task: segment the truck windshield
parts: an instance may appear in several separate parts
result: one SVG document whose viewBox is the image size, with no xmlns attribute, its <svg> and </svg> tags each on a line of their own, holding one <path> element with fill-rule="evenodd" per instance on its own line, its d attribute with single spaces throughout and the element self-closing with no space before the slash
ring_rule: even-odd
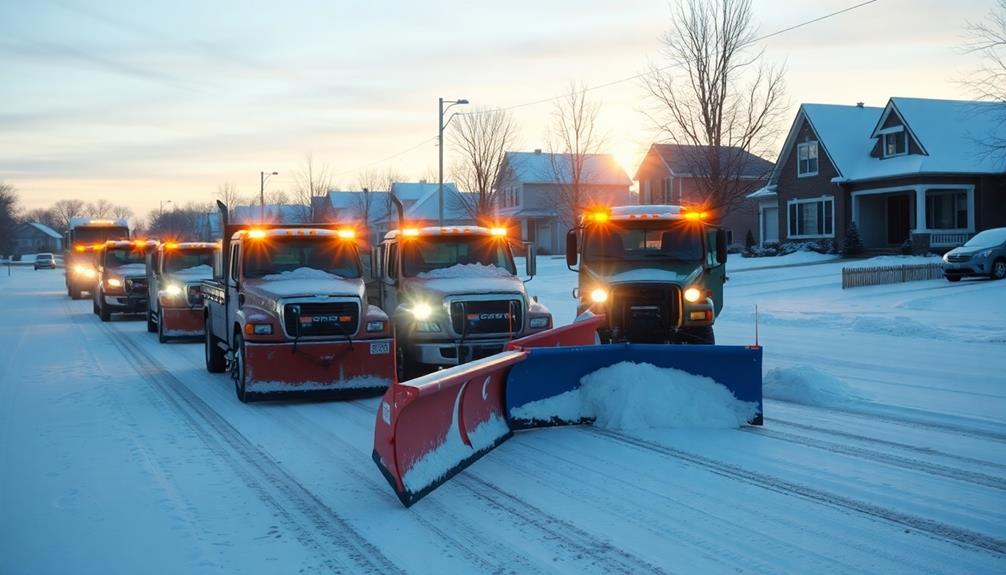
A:
<svg viewBox="0 0 1006 575">
<path fill-rule="evenodd" d="M 189 271 L 198 271 L 193 269 L 204 265 L 212 268 L 214 264 L 214 251 L 208 248 L 206 249 L 165 250 L 163 261 L 163 270 L 165 274 L 175 273 Z"/>
<path fill-rule="evenodd" d="M 78 244 L 86 244 L 103 243 L 107 240 L 115 240 L 128 239 L 129 236 L 127 228 L 119 226 L 104 226 L 96 227 L 89 226 L 85 227 L 76 227 L 71 230 L 71 243 L 75 245 Z"/>
<path fill-rule="evenodd" d="M 244 277 L 249 278 L 258 278 L 268 275 L 289 272 L 302 268 L 308 268 L 325 272 L 344 278 L 359 278 L 361 274 L 359 261 L 355 244 L 325 237 L 298 237 L 274 237 L 258 241 L 249 241 L 244 243 Z"/>
<path fill-rule="evenodd" d="M 479 264 L 487 266 L 496 266 L 516 276 L 516 270 L 507 240 L 480 236 L 433 236 L 404 241 L 402 247 L 402 268 L 405 276 L 414 277 L 418 274 L 462 264 Z"/>
<path fill-rule="evenodd" d="M 632 226 L 615 223 L 588 228 L 584 239 L 583 256 L 585 261 L 625 261 L 662 260 L 692 262 L 702 261 L 704 256 L 702 234 L 703 227 L 673 221 L 670 225 L 638 224 Z"/>
<path fill-rule="evenodd" d="M 145 250 L 142 249 L 124 248 L 108 248 L 104 250 L 104 263 L 105 267 L 113 268 L 131 264 L 145 264 Z"/>
</svg>

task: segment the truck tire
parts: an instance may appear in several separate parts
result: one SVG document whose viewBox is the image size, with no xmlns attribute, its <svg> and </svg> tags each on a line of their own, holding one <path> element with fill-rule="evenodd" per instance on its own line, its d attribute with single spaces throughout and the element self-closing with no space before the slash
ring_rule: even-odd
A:
<svg viewBox="0 0 1006 575">
<path fill-rule="evenodd" d="M 111 313 L 105 305 L 99 301 L 98 308 L 100 320 L 103 322 L 109 322 L 111 319 Z M 99 295 L 99 300 L 101 297 Z"/>
<path fill-rule="evenodd" d="M 163 322 L 158 321 L 156 325 L 157 335 L 158 333 L 158 339 L 159 343 L 164 344 L 168 342 L 168 340 L 164 333 Z M 148 318 L 148 331 L 150 327 L 150 321 Z M 148 310 L 148 314 L 150 313 Z"/>
<path fill-rule="evenodd" d="M 82 290 L 71 286 L 68 289 L 68 294 L 72 300 L 77 300 L 82 299 Z"/>
<path fill-rule="evenodd" d="M 92 312 L 96 315 L 98 315 L 99 311 L 97 301 L 96 299 L 92 297 Z"/>
<path fill-rule="evenodd" d="M 397 377 L 399 382 L 404 381 L 418 377 L 423 374 L 422 366 L 413 361 L 408 358 L 403 346 L 397 344 L 396 349 L 396 359 Z"/>
<path fill-rule="evenodd" d="M 225 371 L 226 367 L 226 359 L 224 351 L 220 348 L 219 344 L 220 340 L 211 333 L 209 318 L 207 318 L 205 324 L 205 335 L 204 339 L 206 370 L 211 373 L 221 373 Z"/>
<path fill-rule="evenodd" d="M 158 327 L 160 322 L 154 323 L 153 318 L 152 311 L 148 308 L 146 313 L 147 329 L 148 333 L 153 333 L 158 332 Z"/>
<path fill-rule="evenodd" d="M 237 398 L 243 403 L 248 403 L 252 401 L 251 394 L 247 393 L 246 388 L 245 355 L 244 342 L 241 333 L 237 332 L 235 336 L 234 360 L 232 368 L 232 377 L 234 380 Z"/>
<path fill-rule="evenodd" d="M 715 338 L 714 331 L 712 326 L 704 327 L 684 328 L 677 334 L 676 343 L 691 344 L 715 345 Z"/>
</svg>

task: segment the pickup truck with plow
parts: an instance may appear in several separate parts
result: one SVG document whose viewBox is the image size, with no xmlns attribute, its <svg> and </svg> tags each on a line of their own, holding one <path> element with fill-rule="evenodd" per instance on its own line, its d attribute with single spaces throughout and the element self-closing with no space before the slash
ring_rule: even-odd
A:
<svg viewBox="0 0 1006 575">
<path fill-rule="evenodd" d="M 156 332 L 161 343 L 176 339 L 204 338 L 203 300 L 201 291 L 203 280 L 212 278 L 214 264 L 220 250 L 220 244 L 207 242 L 176 242 L 169 241 L 160 244 L 148 253 L 147 270 L 149 301 L 147 312 L 147 332 Z"/>
<path fill-rule="evenodd" d="M 106 242 L 95 252 L 99 263 L 96 274 L 96 286 L 92 289 L 93 311 L 104 322 L 110 321 L 113 313 L 138 314 L 147 312 L 148 303 L 147 272 L 146 262 L 148 253 L 156 248 L 158 242 L 150 240 L 120 240 Z"/>
<path fill-rule="evenodd" d="M 206 370 L 220 373 L 229 368 L 239 400 L 246 402 L 269 397 L 320 395 L 331 397 L 352 397 L 384 391 L 395 377 L 393 336 L 386 313 L 367 303 L 358 245 L 354 230 L 319 224 L 291 225 L 226 225 L 226 208 L 220 208 L 225 222 L 222 251 L 212 279 L 203 281 Z"/>
</svg>

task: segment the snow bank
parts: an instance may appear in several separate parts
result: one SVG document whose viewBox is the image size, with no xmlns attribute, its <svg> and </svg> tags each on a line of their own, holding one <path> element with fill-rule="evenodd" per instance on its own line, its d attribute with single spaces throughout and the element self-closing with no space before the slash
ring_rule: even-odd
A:
<svg viewBox="0 0 1006 575">
<path fill-rule="evenodd" d="M 342 279 L 338 275 L 329 273 L 321 270 L 305 267 L 301 267 L 290 271 L 284 271 L 277 274 L 269 274 L 262 277 L 261 279 L 269 281 L 307 279 Z"/>
<path fill-rule="evenodd" d="M 863 395 L 853 390 L 844 382 L 812 366 L 803 365 L 801 366 L 770 369 L 763 380 L 763 395 L 769 398 L 815 406 L 838 406 L 865 399 Z"/>
<path fill-rule="evenodd" d="M 646 363 L 622 362 L 598 370 L 583 377 L 579 388 L 554 397 L 530 403 L 513 409 L 510 416 L 520 419 L 533 419 L 545 421 L 557 417 L 564 420 L 593 419 L 596 426 L 609 429 L 622 430 L 661 428 L 735 428 L 743 425 L 757 414 L 757 403 L 739 401 L 726 387 L 707 377 L 694 375 L 672 368 L 662 368 Z"/>
<path fill-rule="evenodd" d="M 417 274 L 417 278 L 430 279 L 463 278 L 498 277 L 505 277 L 509 278 L 514 276 L 508 270 L 492 265 L 483 265 L 479 263 L 471 264 L 457 264 L 450 267 L 437 269 Z"/>
<path fill-rule="evenodd" d="M 728 271 L 734 271 L 782 266 L 796 266 L 804 264 L 818 263 L 839 260 L 839 255 L 823 254 L 811 251 L 798 251 L 789 254 L 771 257 L 744 257 L 737 254 L 731 254 L 726 265 Z"/>
</svg>

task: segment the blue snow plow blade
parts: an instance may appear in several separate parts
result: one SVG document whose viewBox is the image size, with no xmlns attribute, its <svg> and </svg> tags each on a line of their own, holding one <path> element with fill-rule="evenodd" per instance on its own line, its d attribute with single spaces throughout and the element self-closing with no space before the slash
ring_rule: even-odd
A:
<svg viewBox="0 0 1006 575">
<path fill-rule="evenodd" d="M 695 375 L 708 377 L 727 388 L 738 400 L 758 403 L 757 415 L 748 423 L 755 425 L 762 425 L 762 347 L 751 346 L 635 344 L 611 344 L 602 345 L 556 348 L 530 348 L 525 360 L 513 366 L 508 376 L 504 399 L 510 429 L 516 430 L 547 426 L 588 423 L 589 419 L 565 420 L 559 417 L 543 420 L 514 417 L 514 410 L 530 403 L 554 397 L 579 388 L 581 378 L 602 368 L 622 362 L 648 363 L 661 368 L 673 368 Z"/>
</svg>

